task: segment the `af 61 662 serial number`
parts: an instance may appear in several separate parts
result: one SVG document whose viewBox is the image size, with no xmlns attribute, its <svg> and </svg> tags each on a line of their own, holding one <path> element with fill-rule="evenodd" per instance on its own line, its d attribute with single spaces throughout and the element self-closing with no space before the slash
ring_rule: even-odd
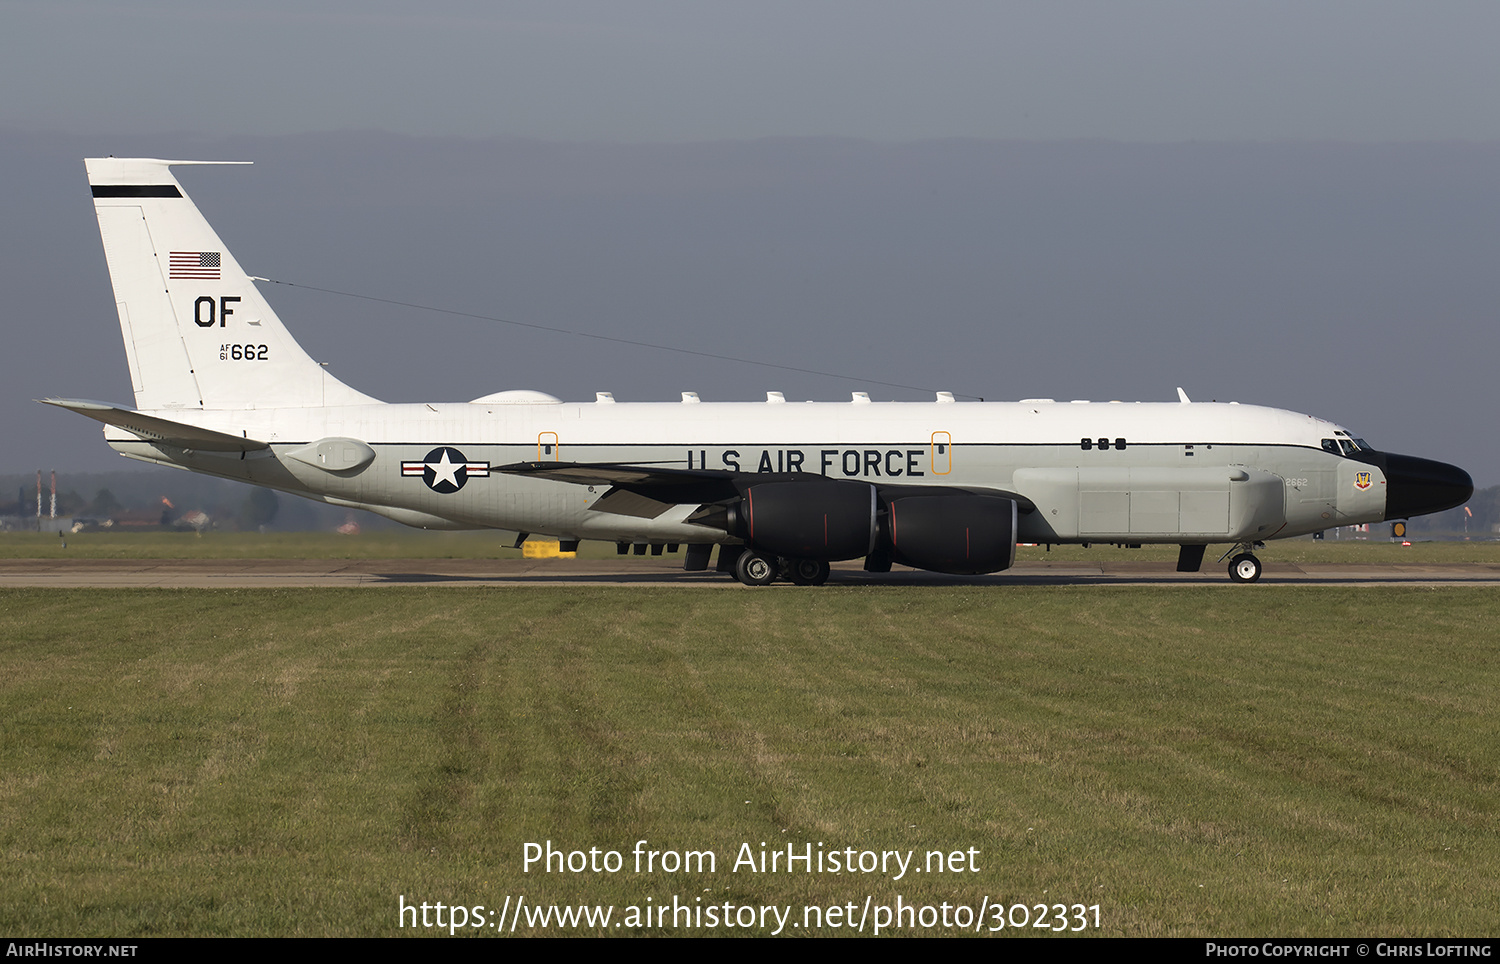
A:
<svg viewBox="0 0 1500 964">
<path fill-rule="evenodd" d="M 220 349 L 220 360 L 232 360 L 255 361 L 268 360 L 268 345 L 240 344 L 223 344 Z"/>
</svg>

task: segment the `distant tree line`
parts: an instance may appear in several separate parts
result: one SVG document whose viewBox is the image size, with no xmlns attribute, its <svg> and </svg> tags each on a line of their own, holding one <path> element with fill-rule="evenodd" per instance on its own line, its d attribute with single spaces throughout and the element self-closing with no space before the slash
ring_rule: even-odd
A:
<svg viewBox="0 0 1500 964">
<path fill-rule="evenodd" d="M 212 528 L 251 531 L 273 527 L 279 531 L 330 530 L 349 520 L 350 510 L 298 498 L 288 498 L 275 490 L 169 470 L 131 470 L 108 473 L 58 473 L 57 516 L 66 519 L 88 519 L 97 523 L 128 518 L 132 525 L 170 526 L 199 512 L 208 515 Z M 0 516 L 24 519 L 34 518 L 38 509 L 35 473 L 0 475 Z M 358 522 L 366 529 L 397 525 L 361 511 Z M 50 474 L 44 472 L 41 497 L 42 515 L 51 512 Z"/>
</svg>

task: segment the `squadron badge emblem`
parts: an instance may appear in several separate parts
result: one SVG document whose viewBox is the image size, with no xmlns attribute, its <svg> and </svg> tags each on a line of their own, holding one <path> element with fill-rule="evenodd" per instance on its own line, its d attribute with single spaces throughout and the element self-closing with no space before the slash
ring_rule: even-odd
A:
<svg viewBox="0 0 1500 964">
<path fill-rule="evenodd" d="M 1356 473 L 1354 483 L 1356 488 L 1363 490 L 1368 489 L 1371 485 L 1371 473 L 1367 471 Z"/>
<path fill-rule="evenodd" d="M 456 492 L 464 486 L 469 478 L 489 476 L 490 465 L 489 461 L 469 461 L 458 449 L 443 446 L 434 449 L 421 461 L 403 461 L 401 465 L 402 477 L 421 477 L 427 486 L 434 491 L 443 494 Z"/>
</svg>

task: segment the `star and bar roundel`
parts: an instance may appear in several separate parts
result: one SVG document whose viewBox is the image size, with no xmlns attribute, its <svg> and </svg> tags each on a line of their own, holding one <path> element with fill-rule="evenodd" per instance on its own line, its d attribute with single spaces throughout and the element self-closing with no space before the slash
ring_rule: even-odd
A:
<svg viewBox="0 0 1500 964">
<path fill-rule="evenodd" d="M 470 461 L 457 449 L 446 446 L 435 448 L 420 461 L 402 461 L 401 466 L 402 477 L 421 477 L 429 488 L 436 492 L 444 494 L 455 492 L 462 488 L 469 478 L 490 476 L 490 465 L 489 461 Z"/>
</svg>

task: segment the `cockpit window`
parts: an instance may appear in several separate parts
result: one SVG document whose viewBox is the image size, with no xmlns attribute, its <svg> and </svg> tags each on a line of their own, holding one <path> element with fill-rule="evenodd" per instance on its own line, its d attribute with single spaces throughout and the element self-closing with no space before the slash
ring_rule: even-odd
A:
<svg viewBox="0 0 1500 964">
<path fill-rule="evenodd" d="M 1372 447 L 1363 439 L 1349 437 L 1341 432 L 1337 438 L 1326 438 L 1321 440 L 1321 446 L 1323 450 L 1332 454 L 1347 457 L 1351 457 L 1360 452 L 1373 452 Z"/>
</svg>

